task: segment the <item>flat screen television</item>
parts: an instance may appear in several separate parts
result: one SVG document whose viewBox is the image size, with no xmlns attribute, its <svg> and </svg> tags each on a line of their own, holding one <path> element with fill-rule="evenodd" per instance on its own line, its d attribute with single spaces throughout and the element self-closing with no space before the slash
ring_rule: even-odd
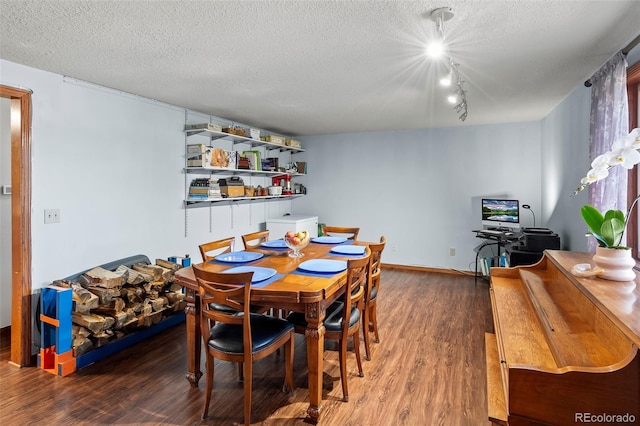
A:
<svg viewBox="0 0 640 426">
<path fill-rule="evenodd" d="M 514 200 L 496 199 L 482 198 L 482 226 L 489 228 L 520 228 L 519 213 L 519 200 Z"/>
</svg>

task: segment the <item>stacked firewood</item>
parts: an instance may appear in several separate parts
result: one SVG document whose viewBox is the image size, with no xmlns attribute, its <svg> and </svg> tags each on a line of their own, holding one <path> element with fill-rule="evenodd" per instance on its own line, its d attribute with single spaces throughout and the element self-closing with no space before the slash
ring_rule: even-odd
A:
<svg viewBox="0 0 640 426">
<path fill-rule="evenodd" d="M 174 273 L 182 266 L 157 258 L 155 265 L 140 263 L 134 264 L 130 267 L 123 265 L 112 271 L 97 267 L 80 275 L 76 282 L 57 280 L 53 284 L 60 287 L 71 288 L 73 292 L 73 310 L 72 314 L 73 330 L 73 349 L 75 357 L 102 346 L 133 332 L 142 327 L 148 327 L 159 322 L 165 317 L 184 310 L 186 304 L 182 287 L 174 282 Z"/>
</svg>

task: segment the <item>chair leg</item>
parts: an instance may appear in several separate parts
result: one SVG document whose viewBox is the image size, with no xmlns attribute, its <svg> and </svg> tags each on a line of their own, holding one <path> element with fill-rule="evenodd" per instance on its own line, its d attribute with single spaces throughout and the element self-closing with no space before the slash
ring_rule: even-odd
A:
<svg viewBox="0 0 640 426">
<path fill-rule="evenodd" d="M 251 406 L 252 384 L 252 362 L 245 362 L 246 373 L 246 377 L 244 383 L 244 422 L 246 426 L 249 426 L 251 421 Z"/>
<path fill-rule="evenodd" d="M 211 397 L 212 390 L 213 386 L 213 381 L 214 359 L 207 352 L 206 357 L 206 366 L 205 378 L 206 382 L 205 399 L 202 416 L 203 420 L 207 418 L 208 414 Z"/>
<path fill-rule="evenodd" d="M 294 352 L 295 342 L 294 338 L 295 334 L 292 332 L 290 340 L 285 343 L 285 384 L 282 391 L 292 394 L 294 393 L 293 380 L 293 374 Z"/>
<path fill-rule="evenodd" d="M 371 310 L 370 314 L 371 318 L 372 326 L 375 338 L 375 343 L 380 343 L 380 340 L 378 332 L 377 314 L 377 310 L 375 302 L 372 306 L 371 304 Z"/>
<path fill-rule="evenodd" d="M 238 381 L 243 381 L 244 377 L 244 372 L 243 363 L 241 362 L 239 362 L 237 366 L 238 368 Z"/>
<path fill-rule="evenodd" d="M 362 324 L 363 334 L 365 349 L 365 358 L 367 361 L 371 361 L 370 346 L 369 328 L 368 325 L 370 320 L 369 317 L 370 309 L 369 311 L 369 306 L 365 306 L 364 312 L 362 318 Z"/>
<path fill-rule="evenodd" d="M 339 341 L 340 346 L 339 359 L 341 380 L 343 392 L 343 402 L 349 402 L 348 392 L 347 379 L 346 358 L 348 338 L 344 338 Z"/>
<path fill-rule="evenodd" d="M 360 377 L 364 377 L 364 373 L 363 373 L 361 357 L 359 343 L 359 330 L 356 330 L 355 334 L 353 335 L 354 337 L 354 349 L 355 353 Z"/>
</svg>

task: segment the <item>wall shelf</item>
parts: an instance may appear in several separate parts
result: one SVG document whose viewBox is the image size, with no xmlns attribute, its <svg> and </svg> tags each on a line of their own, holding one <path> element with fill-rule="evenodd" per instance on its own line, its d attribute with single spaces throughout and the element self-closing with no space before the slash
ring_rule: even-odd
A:
<svg viewBox="0 0 640 426">
<path fill-rule="evenodd" d="M 242 169 L 220 168 L 189 167 L 185 167 L 184 171 L 188 174 L 223 174 L 227 175 L 250 176 L 272 176 L 289 175 L 293 177 L 298 176 L 306 176 L 306 174 L 296 173 L 290 173 L 278 171 L 268 171 L 250 170 Z"/>
<path fill-rule="evenodd" d="M 267 201 L 289 200 L 300 197 L 306 194 L 294 194 L 290 195 L 270 196 L 239 197 L 216 198 L 212 199 L 189 199 L 185 200 L 185 206 L 196 206 L 217 203 L 231 203 L 245 201 L 258 201 L 262 202 Z"/>
<path fill-rule="evenodd" d="M 269 150 L 288 151 L 292 153 L 304 152 L 305 150 L 301 148 L 297 148 L 259 140 L 227 133 L 214 131 L 203 127 L 204 128 L 191 128 L 185 129 L 186 136 L 203 135 L 208 137 L 212 140 L 223 139 L 232 141 L 233 145 L 240 144 L 248 144 L 252 146 L 264 147 Z"/>
</svg>

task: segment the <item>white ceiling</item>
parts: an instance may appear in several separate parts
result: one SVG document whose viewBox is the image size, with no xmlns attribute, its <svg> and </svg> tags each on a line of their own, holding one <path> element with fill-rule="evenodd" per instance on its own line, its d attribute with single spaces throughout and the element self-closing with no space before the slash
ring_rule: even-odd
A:
<svg viewBox="0 0 640 426">
<path fill-rule="evenodd" d="M 614 1 L 526 0 L 388 1 L 278 0 L 256 1 L 0 1 L 0 58 L 277 132 L 293 135 L 305 135 L 515 122 L 541 119 L 613 55 L 640 34 L 640 2 L 636 0 Z M 460 64 L 469 106 L 468 118 L 462 123 L 436 83 L 436 66 L 423 55 L 425 42 L 435 34 L 435 25 L 428 17 L 429 11 L 444 6 L 452 7 L 455 16 L 444 25 L 453 59 Z M 12 84 L 2 78 L 0 69 L 0 83 Z"/>
</svg>

